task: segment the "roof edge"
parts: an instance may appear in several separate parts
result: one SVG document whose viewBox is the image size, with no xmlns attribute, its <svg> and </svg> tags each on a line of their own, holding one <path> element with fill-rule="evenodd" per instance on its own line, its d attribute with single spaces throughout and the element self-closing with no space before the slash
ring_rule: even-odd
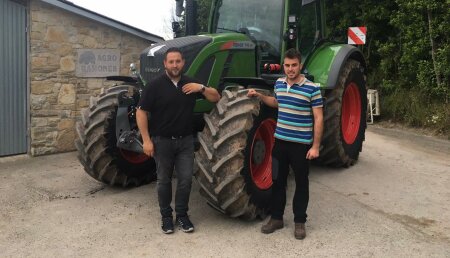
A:
<svg viewBox="0 0 450 258">
<path fill-rule="evenodd" d="M 129 25 L 97 13 L 77 5 L 71 2 L 63 0 L 40 0 L 40 1 L 67 11 L 81 16 L 89 19 L 103 24 L 120 30 L 151 41 L 154 42 L 161 42 L 165 40 L 163 37 L 147 32 Z"/>
</svg>

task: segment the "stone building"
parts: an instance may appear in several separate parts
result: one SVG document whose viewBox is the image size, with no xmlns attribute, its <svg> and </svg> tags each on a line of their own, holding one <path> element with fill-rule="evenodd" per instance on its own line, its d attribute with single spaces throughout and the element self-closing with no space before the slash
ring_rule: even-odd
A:
<svg viewBox="0 0 450 258">
<path fill-rule="evenodd" d="M 135 28 L 62 0 L 0 0 L 0 39 L 0 58 L 2 62 L 0 69 L 0 156 L 28 153 L 33 156 L 74 150 L 75 124 L 81 109 L 89 105 L 89 97 L 98 93 L 102 87 L 110 86 L 113 82 L 104 80 L 107 75 L 129 75 L 129 63 L 139 63 L 139 54 L 152 43 L 163 41 L 163 38 Z"/>
</svg>

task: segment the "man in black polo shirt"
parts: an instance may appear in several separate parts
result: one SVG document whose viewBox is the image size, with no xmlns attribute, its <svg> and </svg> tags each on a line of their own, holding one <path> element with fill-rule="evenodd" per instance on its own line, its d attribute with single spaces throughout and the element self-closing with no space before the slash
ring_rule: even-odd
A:
<svg viewBox="0 0 450 258">
<path fill-rule="evenodd" d="M 157 166 L 157 186 L 158 198 L 162 220 L 162 231 L 167 234 L 173 233 L 174 229 L 171 204 L 172 198 L 172 186 L 171 182 L 173 170 L 177 172 L 177 184 L 175 198 L 175 205 L 176 221 L 184 232 L 193 232 L 194 227 L 187 214 L 192 181 L 194 157 L 193 132 L 193 111 L 197 98 L 205 98 L 211 102 L 217 102 L 221 97 L 215 88 L 205 87 L 196 80 L 182 74 L 182 70 L 185 63 L 182 53 L 178 48 L 170 48 L 166 51 L 164 61 L 165 73 L 149 82 L 144 90 L 138 106 L 137 117 L 137 123 L 143 139 L 143 149 L 145 154 L 154 158 Z M 149 123 L 147 112 L 151 114 Z M 150 138 L 149 130 L 152 136 Z"/>
</svg>

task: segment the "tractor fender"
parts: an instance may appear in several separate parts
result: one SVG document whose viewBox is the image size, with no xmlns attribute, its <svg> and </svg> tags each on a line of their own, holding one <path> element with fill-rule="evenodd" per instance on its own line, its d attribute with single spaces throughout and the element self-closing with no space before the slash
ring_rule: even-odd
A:
<svg viewBox="0 0 450 258">
<path fill-rule="evenodd" d="M 256 77 L 224 77 L 223 80 L 224 83 L 230 83 L 237 84 L 246 88 L 249 86 L 255 87 L 257 88 L 269 90 L 273 90 L 273 83 L 270 83 L 262 78 Z M 220 91 L 224 90 L 219 88 Z"/>
<path fill-rule="evenodd" d="M 334 59 L 331 64 L 330 71 L 326 85 L 326 88 L 334 88 L 338 81 L 340 73 L 348 59 L 353 59 L 361 63 L 363 68 L 365 69 L 366 65 L 364 57 L 362 52 L 357 48 L 353 46 L 349 45 L 343 45 L 336 55 Z"/>
<path fill-rule="evenodd" d="M 107 80 L 120 81 L 130 83 L 136 83 L 138 82 L 137 79 L 134 78 L 129 76 L 107 76 L 106 79 Z"/>
<path fill-rule="evenodd" d="M 323 44 L 314 51 L 306 60 L 304 67 L 308 75 L 314 76 L 314 82 L 324 89 L 331 89 L 336 86 L 340 73 L 348 59 L 353 59 L 360 62 L 365 70 L 366 64 L 362 52 L 357 48 L 353 46 L 345 44 Z"/>
</svg>

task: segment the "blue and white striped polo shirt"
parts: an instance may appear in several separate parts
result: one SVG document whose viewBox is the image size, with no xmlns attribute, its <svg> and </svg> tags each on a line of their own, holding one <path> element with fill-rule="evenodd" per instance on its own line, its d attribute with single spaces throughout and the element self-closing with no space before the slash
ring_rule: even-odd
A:
<svg viewBox="0 0 450 258">
<path fill-rule="evenodd" d="M 299 82 L 294 84 L 289 87 L 285 78 L 281 78 L 277 80 L 274 87 L 276 98 L 278 102 L 278 115 L 277 124 L 275 132 L 275 138 L 282 140 L 307 144 L 311 144 L 313 141 L 313 117 L 312 108 L 324 107 L 320 89 L 312 82 L 303 77 Z"/>
</svg>

